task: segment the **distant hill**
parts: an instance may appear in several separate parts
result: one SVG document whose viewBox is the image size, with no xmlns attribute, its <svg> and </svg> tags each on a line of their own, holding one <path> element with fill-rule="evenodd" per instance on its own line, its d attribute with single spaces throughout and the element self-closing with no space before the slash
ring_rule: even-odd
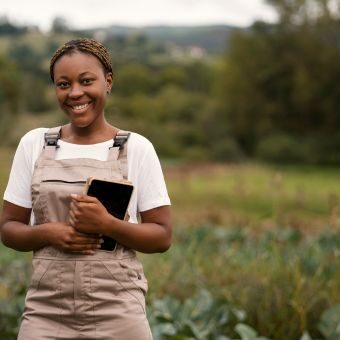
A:
<svg viewBox="0 0 340 340">
<path fill-rule="evenodd" d="M 196 46 L 204 49 L 209 53 L 218 54 L 223 52 L 228 46 L 230 35 L 236 30 L 243 30 L 243 28 L 227 25 L 205 26 L 150 26 L 140 27 L 118 26 L 115 25 L 104 28 L 89 30 L 93 33 L 98 32 L 104 32 L 109 35 L 125 37 L 135 35 L 143 35 L 157 43 L 166 44 L 174 44 L 181 47 L 192 46 Z"/>
<path fill-rule="evenodd" d="M 230 36 L 234 31 L 246 29 L 241 27 L 226 25 L 196 26 L 148 26 L 140 27 L 113 25 L 104 27 L 91 28 L 80 30 L 74 30 L 68 27 L 62 20 L 60 24 L 55 26 L 52 32 L 58 34 L 74 33 L 83 36 L 92 36 L 101 35 L 105 38 L 114 36 L 118 38 L 120 37 L 124 39 L 137 36 L 144 37 L 158 45 L 167 46 L 172 45 L 179 48 L 185 48 L 190 47 L 202 49 L 208 54 L 220 54 L 228 48 Z M 12 23 L 6 18 L 0 19 L 0 36 L 17 36 L 32 32 L 39 32 L 38 28 L 34 26 L 18 26 Z"/>
</svg>

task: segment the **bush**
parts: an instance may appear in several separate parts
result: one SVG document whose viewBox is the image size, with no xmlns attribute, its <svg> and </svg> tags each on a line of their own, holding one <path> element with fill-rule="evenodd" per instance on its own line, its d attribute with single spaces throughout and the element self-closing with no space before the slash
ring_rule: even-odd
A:
<svg viewBox="0 0 340 340">
<path fill-rule="evenodd" d="M 258 142 L 256 149 L 255 156 L 261 160 L 272 162 L 292 163 L 297 162 L 304 162 L 307 157 L 305 148 L 303 144 L 295 138 L 288 135 L 282 134 L 278 134 L 276 135 L 270 135 L 263 138 Z"/>
</svg>

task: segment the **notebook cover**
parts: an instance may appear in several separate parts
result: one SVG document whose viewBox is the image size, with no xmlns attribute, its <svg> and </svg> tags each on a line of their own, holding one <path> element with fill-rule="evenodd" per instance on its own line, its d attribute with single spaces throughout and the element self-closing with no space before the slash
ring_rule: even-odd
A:
<svg viewBox="0 0 340 340">
<path fill-rule="evenodd" d="M 127 214 L 127 211 L 132 194 L 133 190 L 133 185 L 128 182 L 121 182 L 108 180 L 104 179 L 90 178 L 89 177 L 87 187 L 87 195 L 96 197 L 104 206 L 108 212 L 117 218 L 124 220 Z M 105 250 L 114 250 L 116 246 L 117 241 L 107 236 L 103 236 L 104 242 L 102 244 L 100 249 Z"/>
</svg>

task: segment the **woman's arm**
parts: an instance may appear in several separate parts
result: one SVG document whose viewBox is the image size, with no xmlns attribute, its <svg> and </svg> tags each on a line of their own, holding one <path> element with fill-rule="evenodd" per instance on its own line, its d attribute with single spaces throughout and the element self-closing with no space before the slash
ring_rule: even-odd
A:
<svg viewBox="0 0 340 340">
<path fill-rule="evenodd" d="M 149 253 L 164 252 L 171 246 L 172 230 L 171 219 L 169 206 L 164 206 L 145 211 L 141 213 L 141 223 L 138 224 L 120 220 L 109 214 L 103 205 L 94 197 L 83 195 L 72 195 L 72 200 L 70 212 L 70 223 L 77 231 L 88 233 L 98 232 L 104 235 L 110 236 L 125 246 L 144 253 Z"/>
<path fill-rule="evenodd" d="M 28 226 L 31 214 L 31 209 L 26 208 L 4 201 L 3 208 L 0 220 L 0 225 L 1 239 L 4 245 L 19 251 L 28 251 L 37 250 L 46 246 L 51 245 L 64 251 L 91 254 L 100 246 L 101 240 L 99 235 L 86 235 L 77 231 L 69 225 L 64 223 L 47 223 L 33 226 Z"/>
</svg>

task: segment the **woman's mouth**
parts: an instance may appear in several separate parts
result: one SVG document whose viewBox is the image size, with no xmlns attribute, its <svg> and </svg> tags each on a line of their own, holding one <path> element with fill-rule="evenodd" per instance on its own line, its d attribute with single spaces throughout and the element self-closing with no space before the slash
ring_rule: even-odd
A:
<svg viewBox="0 0 340 340">
<path fill-rule="evenodd" d="M 84 104 L 80 105 L 73 106 L 71 107 L 75 110 L 81 110 L 87 107 L 89 105 L 87 104 Z"/>
<path fill-rule="evenodd" d="M 85 103 L 83 104 L 72 105 L 68 104 L 67 106 L 72 109 L 73 112 L 78 113 L 82 113 L 86 111 L 89 106 L 90 103 Z"/>
</svg>

